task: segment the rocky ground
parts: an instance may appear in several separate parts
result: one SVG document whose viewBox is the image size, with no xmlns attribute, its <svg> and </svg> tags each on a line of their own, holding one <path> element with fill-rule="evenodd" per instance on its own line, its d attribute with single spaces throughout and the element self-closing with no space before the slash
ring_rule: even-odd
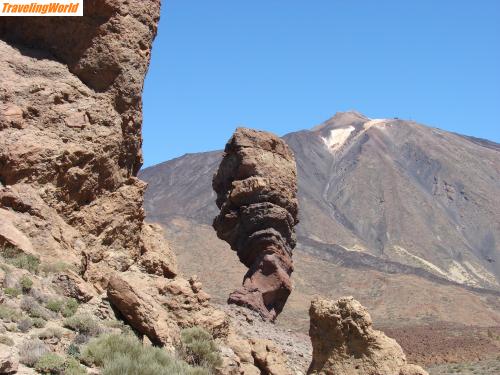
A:
<svg viewBox="0 0 500 375">
<path fill-rule="evenodd" d="M 457 363 L 440 365 L 429 367 L 428 370 L 430 375 L 496 375 L 500 374 L 500 356 L 496 359 L 475 362 Z"/>
</svg>

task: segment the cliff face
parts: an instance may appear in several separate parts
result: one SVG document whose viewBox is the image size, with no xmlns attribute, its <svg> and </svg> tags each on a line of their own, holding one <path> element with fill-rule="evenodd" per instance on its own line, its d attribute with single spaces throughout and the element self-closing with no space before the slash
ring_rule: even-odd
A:
<svg viewBox="0 0 500 375">
<path fill-rule="evenodd" d="M 229 243 L 232 249 L 236 251 L 240 260 L 249 270 L 244 278 L 243 287 L 230 294 L 228 302 L 248 307 L 256 311 L 265 319 L 274 320 L 282 310 L 292 289 L 290 277 L 293 270 L 292 251 L 296 243 L 294 227 L 298 222 L 298 209 L 295 160 L 292 153 L 282 140 L 270 133 L 242 128 L 238 128 L 227 144 L 223 159 L 213 180 L 213 187 L 217 195 L 217 205 L 221 210 L 213 224 L 218 236 Z"/>
<path fill-rule="evenodd" d="M 143 195 L 145 184 L 135 177 L 142 163 L 141 148 L 141 92 L 150 57 L 151 45 L 157 29 L 160 7 L 160 0 L 141 1 L 109 0 L 105 1 L 84 1 L 85 17 L 1 18 L 0 23 L 0 57 L 2 68 L 0 76 L 0 247 L 16 247 L 21 252 L 32 253 L 46 260 L 63 260 L 80 266 L 80 274 L 99 289 L 106 287 L 110 272 L 114 270 L 124 271 L 137 262 L 159 274 L 175 276 L 175 265 L 160 235 L 157 241 L 144 240 L 156 230 L 144 224 Z"/>
</svg>

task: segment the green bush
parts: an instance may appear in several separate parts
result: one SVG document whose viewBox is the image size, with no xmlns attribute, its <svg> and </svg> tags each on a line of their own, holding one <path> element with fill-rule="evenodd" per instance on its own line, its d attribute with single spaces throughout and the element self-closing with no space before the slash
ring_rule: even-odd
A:
<svg viewBox="0 0 500 375">
<path fill-rule="evenodd" d="M 62 374 L 65 368 L 65 359 L 57 354 L 49 352 L 45 354 L 40 357 L 34 366 L 35 370 L 40 373 L 45 374 Z"/>
<path fill-rule="evenodd" d="M 60 299 L 50 299 L 46 302 L 45 307 L 48 309 L 54 312 L 58 313 L 62 310 L 64 303 L 64 301 Z"/>
<path fill-rule="evenodd" d="M 19 349 L 19 356 L 20 362 L 24 364 L 29 367 L 33 367 L 38 361 L 42 356 L 49 352 L 49 350 L 43 342 L 38 339 L 29 339 L 24 342 Z"/>
<path fill-rule="evenodd" d="M 37 273 L 39 268 L 40 262 L 38 258 L 34 256 L 29 254 L 25 254 L 13 248 L 7 248 L 2 251 L 2 255 L 7 263 L 11 264 L 15 267 L 25 269 L 32 273 Z"/>
<path fill-rule="evenodd" d="M 98 322 L 88 315 L 77 315 L 65 319 L 63 323 L 64 327 L 68 328 L 81 334 L 92 336 L 98 336 L 103 331 L 101 327 Z"/>
<path fill-rule="evenodd" d="M 19 281 L 22 291 L 24 294 L 29 293 L 33 285 L 33 281 L 28 277 L 29 276 L 23 275 Z"/>
<path fill-rule="evenodd" d="M 78 302 L 77 300 L 73 298 L 69 298 L 65 302 L 61 312 L 62 316 L 67 318 L 73 316 L 76 312 L 79 306 Z"/>
<path fill-rule="evenodd" d="M 182 358 L 190 364 L 214 369 L 222 364 L 222 362 L 218 348 L 211 334 L 202 328 L 196 327 L 188 328 L 181 331 L 181 345 L 180 350 Z"/>
<path fill-rule="evenodd" d="M 12 287 L 7 287 L 9 288 L 5 288 L 4 291 L 5 294 L 11 297 L 16 298 L 22 293 L 21 289 Z"/>
<path fill-rule="evenodd" d="M 33 324 L 36 328 L 41 328 L 45 327 L 47 321 L 42 318 L 34 318 L 33 320 L 32 318 Z"/>
<path fill-rule="evenodd" d="M 89 365 L 95 365 L 103 368 L 102 375 L 148 375 L 152 374 L 159 375 L 207 375 L 211 373 L 207 370 L 201 369 L 196 369 L 181 361 L 170 356 L 163 349 L 152 347 L 144 347 L 140 341 L 134 336 L 112 334 L 114 335 L 105 335 L 91 341 L 84 349 L 82 355 L 82 360 Z"/>
<path fill-rule="evenodd" d="M 0 343 L 8 346 L 12 346 L 14 345 L 14 341 L 9 337 L 4 335 L 0 335 Z"/>
<path fill-rule="evenodd" d="M 17 322 L 20 312 L 17 310 L 8 306 L 1 304 L 0 307 L 0 319 L 5 321 L 8 322 Z"/>
<path fill-rule="evenodd" d="M 61 313 L 65 317 L 69 317 L 73 316 L 76 312 L 79 306 L 78 302 L 72 298 L 66 299 L 50 299 L 46 302 L 45 307 L 50 310 L 56 313 Z"/>
<path fill-rule="evenodd" d="M 34 367 L 36 371 L 43 374 L 72 375 L 84 375 L 87 373 L 85 370 L 76 359 L 71 357 L 67 358 L 62 357 L 54 353 L 47 353 L 39 358 Z"/>
<path fill-rule="evenodd" d="M 64 375 L 85 375 L 88 373 L 87 372 L 79 362 L 73 357 L 67 357 L 64 366 L 65 367 L 64 371 Z"/>
<path fill-rule="evenodd" d="M 33 327 L 33 323 L 31 319 L 27 318 L 28 319 L 24 319 L 20 320 L 17 324 L 17 327 L 20 332 L 25 333 L 29 331 Z"/>
</svg>

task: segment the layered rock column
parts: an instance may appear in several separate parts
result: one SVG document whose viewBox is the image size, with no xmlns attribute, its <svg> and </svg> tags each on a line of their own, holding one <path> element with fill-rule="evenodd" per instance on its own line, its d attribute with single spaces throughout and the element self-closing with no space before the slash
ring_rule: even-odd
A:
<svg viewBox="0 0 500 375">
<path fill-rule="evenodd" d="M 297 178 L 295 158 L 285 142 L 273 134 L 239 127 L 225 147 L 225 154 L 213 181 L 213 187 L 217 195 L 216 205 L 221 209 L 219 215 L 214 219 L 213 226 L 219 238 L 225 240 L 237 254 L 241 262 L 250 269 L 244 277 L 243 285 L 229 296 L 228 302 L 246 307 L 257 312 L 266 320 L 274 320 L 282 310 L 292 289 L 290 276 L 293 271 L 292 251 L 296 244 L 294 226 L 298 223 Z"/>
</svg>

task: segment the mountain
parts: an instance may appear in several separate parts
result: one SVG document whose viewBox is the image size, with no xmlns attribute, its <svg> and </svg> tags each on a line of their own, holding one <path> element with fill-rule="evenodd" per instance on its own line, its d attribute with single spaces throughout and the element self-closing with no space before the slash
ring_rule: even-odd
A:
<svg viewBox="0 0 500 375">
<path fill-rule="evenodd" d="M 445 321 L 467 324 L 500 325 L 500 199 L 500 144 L 448 132 L 399 119 L 370 119 L 356 112 L 337 113 L 331 120 L 311 129 L 287 134 L 283 138 L 294 151 L 298 169 L 300 223 L 297 227 L 298 243 L 294 256 L 296 270 L 292 276 L 296 286 L 282 319 L 295 327 L 302 325 L 294 319 L 314 294 L 319 293 L 334 296 L 352 294 L 369 307 L 378 322 L 412 322 Z M 207 153 L 191 154 L 142 170 L 139 176 L 149 184 L 145 197 L 147 218 L 164 226 L 169 239 L 176 249 L 182 269 L 198 273 L 211 292 L 222 301 L 230 290 L 239 283 L 241 272 L 235 254 L 221 241 L 217 239 L 210 226 L 217 211 L 211 180 L 221 159 L 221 150 Z M 221 286 L 220 277 L 233 283 L 230 287 Z M 219 266 L 226 270 L 218 277 L 215 272 Z"/>
</svg>

